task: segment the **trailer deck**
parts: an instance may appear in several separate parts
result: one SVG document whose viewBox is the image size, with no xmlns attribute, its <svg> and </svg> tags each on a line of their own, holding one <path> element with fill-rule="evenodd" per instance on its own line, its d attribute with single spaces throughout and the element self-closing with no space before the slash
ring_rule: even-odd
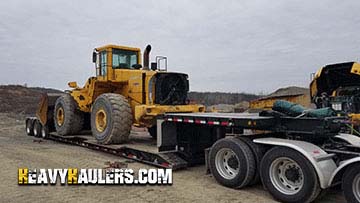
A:
<svg viewBox="0 0 360 203">
<path fill-rule="evenodd" d="M 162 168 L 170 168 L 174 170 L 182 169 L 187 167 L 187 162 L 180 158 L 181 157 L 176 156 L 175 152 L 158 152 L 156 145 L 156 141 L 152 139 L 149 135 L 143 135 L 137 132 L 131 132 L 131 142 L 124 144 L 119 144 L 107 145 L 99 144 L 91 134 L 90 132 L 85 132 L 79 135 L 65 136 L 61 136 L 54 133 L 50 133 L 48 139 L 64 143 L 69 144 L 75 145 L 118 156 Z"/>
</svg>

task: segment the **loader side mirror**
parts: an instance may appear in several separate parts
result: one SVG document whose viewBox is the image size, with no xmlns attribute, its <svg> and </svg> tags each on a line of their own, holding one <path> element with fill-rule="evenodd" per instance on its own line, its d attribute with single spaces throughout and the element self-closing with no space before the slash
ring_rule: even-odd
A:
<svg viewBox="0 0 360 203">
<path fill-rule="evenodd" d="M 151 70 L 155 71 L 156 69 L 157 71 L 157 63 L 153 62 L 151 64 Z"/>
<path fill-rule="evenodd" d="M 78 88 L 77 82 L 73 81 L 74 82 L 69 82 L 68 85 L 70 88 Z"/>
<path fill-rule="evenodd" d="M 97 53 L 94 51 L 92 55 L 92 62 L 95 63 L 96 63 Z"/>
</svg>

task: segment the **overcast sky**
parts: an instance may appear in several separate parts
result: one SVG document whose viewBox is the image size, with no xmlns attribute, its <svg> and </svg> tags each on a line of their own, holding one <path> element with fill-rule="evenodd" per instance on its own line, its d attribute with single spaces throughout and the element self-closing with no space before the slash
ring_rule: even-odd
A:
<svg viewBox="0 0 360 203">
<path fill-rule="evenodd" d="M 144 48 L 148 43 L 152 45 L 152 55 L 168 55 L 168 70 L 189 73 L 191 90 L 201 91 L 248 92 L 254 93 L 271 92 L 280 87 L 294 85 L 307 87 L 312 73 L 325 64 L 347 61 L 357 61 L 360 57 L 360 0 L 331 0 L 313 1 L 271 0 L 198 1 L 192 0 L 172 1 L 130 1 L 110 0 L 106 1 L 92 0 L 53 0 L 49 1 L 37 0 L 13 0 L 9 1 L 0 1 L 0 84 L 22 84 L 26 83 L 30 86 L 36 86 L 66 89 L 68 81 L 77 81 L 82 86 L 88 77 L 95 74 L 94 66 L 91 61 L 93 47 L 111 43 Z"/>
</svg>

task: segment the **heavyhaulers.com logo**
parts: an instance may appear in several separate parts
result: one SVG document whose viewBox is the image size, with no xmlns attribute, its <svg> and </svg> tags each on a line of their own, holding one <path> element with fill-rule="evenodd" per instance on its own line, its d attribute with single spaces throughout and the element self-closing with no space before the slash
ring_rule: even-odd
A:
<svg viewBox="0 0 360 203">
<path fill-rule="evenodd" d="M 21 185 L 49 185 L 47 184 L 55 185 L 59 179 L 61 185 L 77 185 L 100 184 L 116 185 L 139 184 L 139 185 L 144 184 L 172 185 L 172 169 L 139 169 L 138 173 L 136 178 L 132 169 L 85 169 L 70 168 L 66 169 L 38 169 L 30 170 L 27 168 L 18 168 L 18 184 Z"/>
</svg>

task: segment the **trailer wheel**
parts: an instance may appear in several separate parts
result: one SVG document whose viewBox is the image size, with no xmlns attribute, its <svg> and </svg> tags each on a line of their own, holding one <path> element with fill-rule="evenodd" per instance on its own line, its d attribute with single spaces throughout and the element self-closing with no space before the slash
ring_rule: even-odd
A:
<svg viewBox="0 0 360 203">
<path fill-rule="evenodd" d="M 43 126 L 41 128 L 41 136 L 43 139 L 47 139 L 49 136 L 49 131 L 47 125 Z"/>
<path fill-rule="evenodd" d="M 84 121 L 84 117 L 83 112 L 82 112 L 77 108 L 77 104 L 70 94 L 65 94 L 57 99 L 55 104 L 54 117 L 54 122 L 56 130 L 56 132 L 60 135 L 68 135 L 75 134 L 81 131 L 83 126 Z"/>
<path fill-rule="evenodd" d="M 28 136 L 32 136 L 34 135 L 33 133 L 34 123 L 33 119 L 27 119 L 26 122 L 26 133 Z"/>
<path fill-rule="evenodd" d="M 348 168 L 346 170 L 344 174 L 342 182 L 342 186 L 345 198 L 346 198 L 347 202 L 358 203 L 360 203 L 360 164 L 356 164 L 358 165 L 351 166 Z"/>
<path fill-rule="evenodd" d="M 315 170 L 309 161 L 302 155 L 298 152 L 289 148 L 283 147 L 274 147 L 265 154 L 261 162 L 260 173 L 263 184 L 274 198 L 282 202 L 305 202 L 303 203 L 312 202 L 318 196 L 321 190 Z"/>
<path fill-rule="evenodd" d="M 209 164 L 211 172 L 215 178 L 217 182 L 227 187 L 236 188 L 241 188 L 246 186 L 253 180 L 255 173 L 256 168 L 255 163 L 256 165 L 255 159 L 251 150 L 244 142 L 238 139 L 234 138 L 224 138 L 217 141 L 212 147 L 210 151 L 209 160 Z"/>
<path fill-rule="evenodd" d="M 157 137 L 157 126 L 155 125 L 151 127 L 149 127 L 147 128 L 149 133 L 152 138 L 156 139 Z"/>
<path fill-rule="evenodd" d="M 41 130 L 42 126 L 39 120 L 36 119 L 34 122 L 33 133 L 34 137 L 41 137 Z"/>
<path fill-rule="evenodd" d="M 255 163 L 256 170 L 253 180 L 248 184 L 250 185 L 254 185 L 260 182 L 260 166 L 261 160 L 264 155 L 266 151 L 266 149 L 264 146 L 254 143 L 253 140 L 245 136 L 237 136 L 236 138 L 241 140 L 242 141 L 247 144 L 253 153 L 255 159 L 256 165 Z"/>
<path fill-rule="evenodd" d="M 92 133 L 98 142 L 102 144 L 121 143 L 128 141 L 132 124 L 132 117 L 131 108 L 126 98 L 121 95 L 112 93 L 106 93 L 101 95 L 96 99 L 92 108 L 91 117 L 91 125 Z"/>
</svg>

